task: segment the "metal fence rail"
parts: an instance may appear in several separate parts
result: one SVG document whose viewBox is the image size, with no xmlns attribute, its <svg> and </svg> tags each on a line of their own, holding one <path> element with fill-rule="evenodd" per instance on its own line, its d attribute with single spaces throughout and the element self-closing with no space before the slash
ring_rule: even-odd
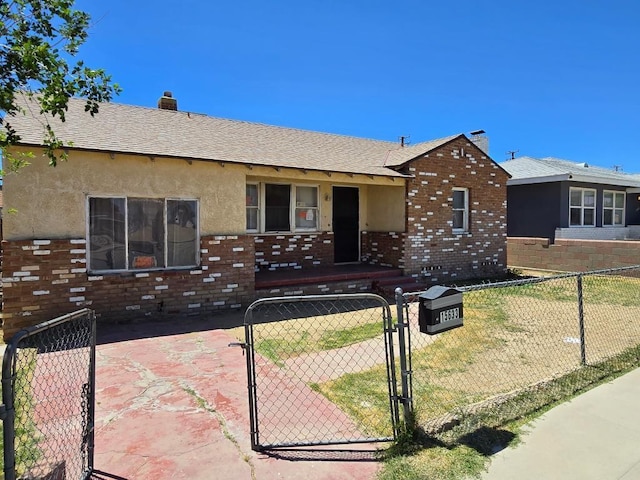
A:
<svg viewBox="0 0 640 480">
<path fill-rule="evenodd" d="M 398 417 L 394 362 L 388 360 L 393 354 L 390 307 L 384 298 L 371 294 L 266 298 L 253 303 L 248 309 L 245 318 L 245 328 L 250 396 L 252 447 L 257 450 L 274 447 L 350 443 L 393 439 Z M 376 370 L 375 382 L 369 382 L 359 373 Z"/>
<path fill-rule="evenodd" d="M 436 435 L 454 430 L 459 434 L 484 426 L 495 426 L 511 419 L 520 417 L 581 390 L 613 372 L 620 371 L 640 365 L 640 266 L 593 272 L 464 287 L 464 327 L 428 337 L 418 331 L 418 291 L 402 295 L 402 303 L 409 328 L 410 352 L 411 393 L 417 422 L 428 433 Z"/>
<path fill-rule="evenodd" d="M 6 346 L 2 369 L 4 476 L 6 480 L 37 478 L 88 479 L 93 469 L 93 431 L 95 379 L 95 319 L 91 310 L 85 309 L 35 326 L 17 333 Z"/>
</svg>

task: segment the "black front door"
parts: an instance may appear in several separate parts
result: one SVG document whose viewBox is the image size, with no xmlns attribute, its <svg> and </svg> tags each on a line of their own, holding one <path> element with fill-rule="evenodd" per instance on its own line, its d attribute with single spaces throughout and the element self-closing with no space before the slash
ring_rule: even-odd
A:
<svg viewBox="0 0 640 480">
<path fill-rule="evenodd" d="M 334 243 L 334 263 L 340 263 L 355 262 L 359 261 L 359 249 L 360 245 L 359 230 L 359 189 L 351 187 L 341 187 L 333 186 L 333 221 Z"/>
</svg>

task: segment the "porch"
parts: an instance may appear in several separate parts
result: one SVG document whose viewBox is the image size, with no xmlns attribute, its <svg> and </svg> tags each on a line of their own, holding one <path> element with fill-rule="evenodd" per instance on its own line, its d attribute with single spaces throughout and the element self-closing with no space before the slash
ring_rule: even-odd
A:
<svg viewBox="0 0 640 480">
<path fill-rule="evenodd" d="M 292 269 L 262 270 L 255 273 L 255 289 L 258 297 L 275 296 L 300 295 L 338 293 L 353 293 L 370 292 L 377 293 L 387 298 L 393 298 L 393 293 L 396 287 L 401 286 L 404 290 L 407 286 L 416 285 L 415 278 L 403 276 L 402 270 L 398 268 L 360 263 L 356 264 L 345 264 L 311 268 Z"/>
</svg>

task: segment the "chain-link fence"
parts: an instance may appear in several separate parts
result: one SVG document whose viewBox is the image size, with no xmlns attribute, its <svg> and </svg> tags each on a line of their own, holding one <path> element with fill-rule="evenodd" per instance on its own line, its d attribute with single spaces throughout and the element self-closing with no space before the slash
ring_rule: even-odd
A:
<svg viewBox="0 0 640 480">
<path fill-rule="evenodd" d="M 431 435 L 462 435 L 482 427 L 494 427 L 531 413 L 538 409 L 576 393 L 610 374 L 640 365 L 640 266 L 579 274 L 571 274 L 501 283 L 462 287 L 464 303 L 464 327 L 430 337 L 418 331 L 419 293 L 404 293 L 403 302 L 410 333 L 412 395 L 415 415 L 418 425 Z"/>
<path fill-rule="evenodd" d="M 4 480 L 45 478 L 50 479 L 86 479 L 90 477 L 93 466 L 93 413 L 95 382 L 95 318 L 90 310 L 85 309 L 41 324 L 17 333 L 6 346 L 3 362 L 2 378 L 4 474 Z"/>
<path fill-rule="evenodd" d="M 391 399 L 395 396 L 394 372 L 388 370 L 395 365 L 386 361 L 393 348 L 389 335 L 391 318 L 389 304 L 379 296 L 370 294 L 294 297 L 263 299 L 250 306 L 245 317 L 245 331 L 248 347 L 248 366 L 250 382 L 250 405 L 252 416 L 252 445 L 254 449 L 299 445 L 334 444 L 393 439 L 398 413 Z"/>
</svg>

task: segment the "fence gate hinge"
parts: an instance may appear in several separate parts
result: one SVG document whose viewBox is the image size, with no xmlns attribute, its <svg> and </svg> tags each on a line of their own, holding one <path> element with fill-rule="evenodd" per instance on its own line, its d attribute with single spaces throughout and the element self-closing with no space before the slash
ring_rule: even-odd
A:
<svg viewBox="0 0 640 480">
<path fill-rule="evenodd" d="M 5 404 L 0 404 L 0 420 L 5 420 L 7 417 L 7 410 Z"/>
<path fill-rule="evenodd" d="M 230 347 L 236 347 L 238 346 L 242 348 L 242 351 L 244 357 L 245 350 L 248 348 L 248 344 L 247 343 L 239 342 L 232 342 L 227 345 Z"/>
</svg>

